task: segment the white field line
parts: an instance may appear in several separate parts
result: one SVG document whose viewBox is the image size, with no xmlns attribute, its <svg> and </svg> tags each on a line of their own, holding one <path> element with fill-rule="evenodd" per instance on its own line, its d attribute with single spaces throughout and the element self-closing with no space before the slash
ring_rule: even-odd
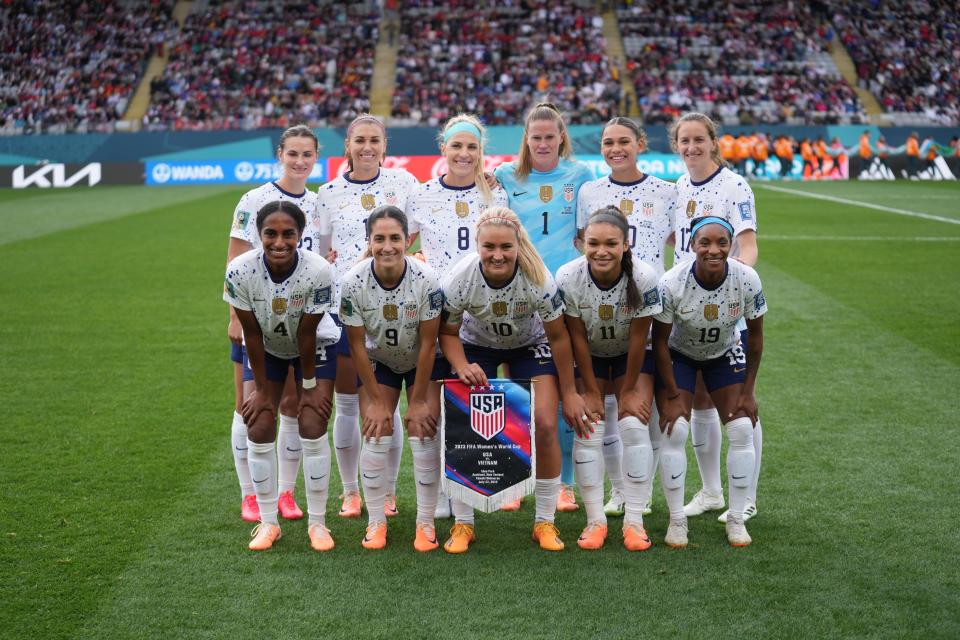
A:
<svg viewBox="0 0 960 640">
<path fill-rule="evenodd" d="M 917 242 L 956 242 L 960 241 L 960 236 L 952 237 L 928 237 L 916 236 L 912 237 L 890 236 L 844 236 L 836 235 L 828 236 L 806 235 L 782 235 L 762 234 L 757 235 L 761 241 L 773 240 L 774 241 L 872 241 Z"/>
<path fill-rule="evenodd" d="M 816 194 L 798 190 L 764 184 L 753 183 L 752 186 L 779 192 L 840 203 L 883 211 L 911 217 L 919 218 L 942 222 L 950 224 L 960 224 L 960 219 L 951 218 L 920 212 L 889 207 L 882 205 L 821 194 Z"/>
</svg>

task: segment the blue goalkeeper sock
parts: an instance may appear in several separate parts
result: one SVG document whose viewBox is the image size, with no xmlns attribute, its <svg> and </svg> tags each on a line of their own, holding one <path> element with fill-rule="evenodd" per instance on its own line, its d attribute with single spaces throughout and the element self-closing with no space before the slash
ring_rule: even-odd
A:
<svg viewBox="0 0 960 640">
<path fill-rule="evenodd" d="M 565 485 L 571 486 L 575 485 L 573 454 L 573 449 L 575 432 L 572 427 L 568 426 L 562 415 L 562 410 L 558 408 L 558 438 L 561 455 L 561 483 Z"/>
</svg>

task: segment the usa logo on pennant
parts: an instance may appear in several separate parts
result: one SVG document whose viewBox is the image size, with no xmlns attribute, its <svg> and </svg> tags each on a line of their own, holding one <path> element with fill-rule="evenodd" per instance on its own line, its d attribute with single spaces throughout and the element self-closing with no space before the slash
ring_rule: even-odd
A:
<svg viewBox="0 0 960 640">
<path fill-rule="evenodd" d="M 505 393 L 491 393 L 483 392 L 470 394 L 470 420 L 472 430 L 485 439 L 490 440 L 504 429 L 505 423 Z"/>
</svg>

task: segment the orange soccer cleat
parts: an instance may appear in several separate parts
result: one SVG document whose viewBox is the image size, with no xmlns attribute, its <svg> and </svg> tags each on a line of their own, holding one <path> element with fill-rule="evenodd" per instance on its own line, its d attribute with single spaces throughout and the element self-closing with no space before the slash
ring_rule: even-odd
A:
<svg viewBox="0 0 960 640">
<path fill-rule="evenodd" d="M 635 524 L 623 525 L 622 531 L 624 547 L 630 551 L 643 551 L 648 549 L 653 545 L 643 526 Z"/>
<path fill-rule="evenodd" d="M 535 523 L 532 536 L 534 540 L 538 542 L 541 549 L 549 551 L 560 551 L 564 549 L 564 544 L 560 538 L 558 529 L 553 522 L 543 521 Z"/>
<path fill-rule="evenodd" d="M 335 544 L 329 530 L 323 524 L 311 524 L 308 529 L 308 534 L 312 549 L 319 552 L 323 552 L 333 550 Z"/>
<path fill-rule="evenodd" d="M 274 524 L 261 522 L 252 530 L 251 535 L 252 539 L 248 545 L 250 550 L 261 551 L 270 549 L 273 545 L 273 543 L 281 538 L 281 530 L 279 526 Z"/>
<path fill-rule="evenodd" d="M 339 514 L 340 517 L 349 518 L 358 518 L 361 514 L 363 502 L 359 492 L 351 492 L 341 495 L 342 502 Z"/>
<path fill-rule="evenodd" d="M 557 510 L 561 512 L 570 512 L 578 510 L 579 506 L 576 501 L 576 497 L 573 487 L 566 485 L 562 485 L 558 497 Z"/>
<path fill-rule="evenodd" d="M 394 517 L 400 514 L 397 507 L 397 502 L 396 495 L 392 494 L 386 494 L 384 501 L 384 512 L 387 517 Z"/>
<path fill-rule="evenodd" d="M 303 518 L 303 513 L 296 503 L 292 491 L 287 491 L 280 494 L 278 501 L 278 509 L 281 516 L 287 520 L 295 520 Z"/>
<path fill-rule="evenodd" d="M 501 506 L 500 510 L 506 512 L 512 512 L 519 511 L 521 507 L 522 503 L 522 498 L 519 498 L 514 501 L 509 502 Z"/>
<path fill-rule="evenodd" d="M 467 551 L 471 542 L 475 541 L 475 530 L 473 525 L 461 523 L 455 523 L 451 530 L 450 537 L 445 543 L 444 546 L 445 551 L 452 554 L 461 554 Z"/>
<path fill-rule="evenodd" d="M 596 523 L 592 523 L 587 525 L 577 540 L 577 544 L 581 549 L 590 550 L 596 550 L 603 547 L 608 532 L 608 528 L 606 524 Z"/>
<path fill-rule="evenodd" d="M 259 506 L 255 494 L 251 494 L 244 497 L 241 506 L 241 515 L 243 520 L 249 522 L 260 522 L 260 515 Z"/>
<path fill-rule="evenodd" d="M 435 528 L 432 524 L 417 523 L 414 544 L 415 550 L 419 552 L 428 552 L 437 549 L 439 545 L 437 539 Z"/>
<path fill-rule="evenodd" d="M 365 536 L 362 541 L 362 546 L 367 549 L 376 550 L 385 548 L 387 541 L 387 525 L 384 521 L 368 525 Z"/>
</svg>

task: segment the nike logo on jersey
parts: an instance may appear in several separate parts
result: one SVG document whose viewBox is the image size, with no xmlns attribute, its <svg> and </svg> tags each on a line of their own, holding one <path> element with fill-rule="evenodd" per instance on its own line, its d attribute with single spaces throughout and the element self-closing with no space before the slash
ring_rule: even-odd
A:
<svg viewBox="0 0 960 640">
<path fill-rule="evenodd" d="M 518 197 L 527 193 L 529 192 L 527 191 L 519 191 L 521 192 L 514 191 L 512 195 L 514 196 L 512 197 Z"/>
<path fill-rule="evenodd" d="M 671 479 L 674 480 L 675 480 L 683 476 L 685 474 L 683 473 L 679 473 L 681 474 L 673 475 L 671 473 Z"/>
<path fill-rule="evenodd" d="M 740 367 L 742 368 L 736 368 L 734 369 L 734 373 L 739 373 L 745 371 L 745 367 Z"/>
</svg>

